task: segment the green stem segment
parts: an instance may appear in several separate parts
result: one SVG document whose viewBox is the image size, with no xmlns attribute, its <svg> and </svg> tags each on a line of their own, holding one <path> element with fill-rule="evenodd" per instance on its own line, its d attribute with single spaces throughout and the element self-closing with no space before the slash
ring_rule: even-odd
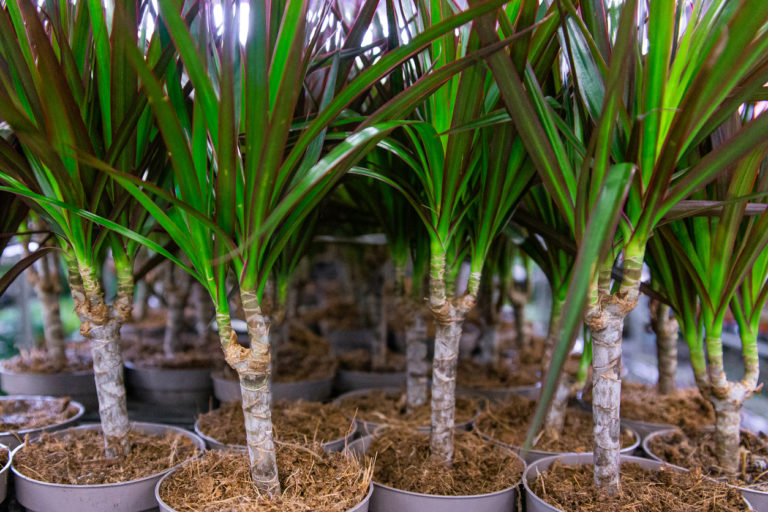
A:
<svg viewBox="0 0 768 512">
<path fill-rule="evenodd" d="M 658 392 L 664 395 L 672 393 L 676 389 L 675 378 L 677 367 L 677 353 L 678 323 L 675 317 L 670 315 L 670 306 L 654 301 L 651 306 L 652 313 L 651 326 L 656 336 L 657 356 L 659 374 L 658 383 Z"/>
</svg>

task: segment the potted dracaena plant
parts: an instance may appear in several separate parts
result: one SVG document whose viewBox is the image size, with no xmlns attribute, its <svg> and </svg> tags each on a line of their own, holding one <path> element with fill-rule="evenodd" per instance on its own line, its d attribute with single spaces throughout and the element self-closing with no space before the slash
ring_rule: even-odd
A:
<svg viewBox="0 0 768 512">
<path fill-rule="evenodd" d="M 760 314 L 768 296 L 768 266 L 766 224 L 768 217 L 763 211 L 756 217 L 747 216 L 747 198 L 756 196 L 763 199 L 768 189 L 765 167 L 765 147 L 755 150 L 732 167 L 728 179 L 710 185 L 702 196 L 721 205 L 713 217 L 674 220 L 659 230 L 656 250 L 652 254 L 657 271 L 668 279 L 673 272 L 683 276 L 681 284 L 670 288 L 674 304 L 690 349 L 692 366 L 701 395 L 710 401 L 715 413 L 714 429 L 687 429 L 687 435 L 669 429 L 655 432 L 643 444 L 652 456 L 685 467 L 709 465 L 696 458 L 690 461 L 672 455 L 675 446 L 684 440 L 699 453 L 714 455 L 719 476 L 726 476 L 729 482 L 746 487 L 745 494 L 757 509 L 768 503 L 768 493 L 759 491 L 764 476 L 758 468 L 768 450 L 764 441 L 750 432 L 740 433 L 741 410 L 746 400 L 759 390 L 759 367 L 757 351 L 757 336 Z M 723 362 L 723 326 L 725 315 L 730 310 L 736 318 L 745 370 L 740 381 L 728 381 Z M 720 130 L 726 132 L 736 129 L 753 115 L 754 109 L 746 109 L 744 117 L 737 115 Z M 689 284 L 690 288 L 682 289 L 683 284 Z"/>
<path fill-rule="evenodd" d="M 108 15 L 100 4 L 66 3 L 40 8 L 25 0 L 5 3 L 0 15 L 0 56 L 5 64 L 0 75 L 0 114 L 18 140 L 24 156 L 1 169 L 2 189 L 20 195 L 53 229 L 67 262 L 71 292 L 82 323 L 81 332 L 90 342 L 101 423 L 64 434 L 79 438 L 82 443 L 69 443 L 73 460 L 83 460 L 76 446 L 102 446 L 105 456 L 114 460 L 116 467 L 142 469 L 137 472 L 111 470 L 95 476 L 89 468 L 84 473 L 43 470 L 32 461 L 43 460 L 60 438 L 44 438 L 16 452 L 17 498 L 27 508 L 72 507 L 61 495 L 92 501 L 94 509 L 110 508 L 116 496 L 81 486 L 85 483 L 108 484 L 133 491 L 125 507 L 141 511 L 152 504 L 152 484 L 169 468 L 193 454 L 203 444 L 197 437 L 175 433 L 176 441 L 165 436 L 173 427 L 145 424 L 132 425 L 128 420 L 119 332 L 133 308 L 133 261 L 140 239 L 160 253 L 165 250 L 144 236 L 154 223 L 144 210 L 135 209 L 137 203 L 96 169 L 79 160 L 78 151 L 97 155 L 128 174 L 145 173 L 161 181 L 165 169 L 147 165 L 151 154 L 157 150 L 159 138 L 151 132 L 152 118 L 144 114 L 147 99 L 138 92 L 138 84 L 125 56 L 127 48 L 147 47 L 147 52 L 139 54 L 164 70 L 173 51 L 162 47 L 158 33 L 149 40 L 138 29 L 139 4 L 120 3 Z M 101 276 L 108 253 L 114 263 L 118 291 L 111 305 L 106 300 Z M 136 443 L 153 443 L 155 464 L 135 464 Z M 117 230 L 110 230 L 91 221 L 98 216 Z M 130 227 L 130 237 L 119 234 L 121 224 Z"/>
<path fill-rule="evenodd" d="M 597 129 L 608 129 L 602 143 L 589 146 L 600 150 L 590 162 L 591 173 L 605 174 L 609 160 L 620 161 L 627 156 L 634 156 L 642 179 L 633 182 L 617 248 L 623 253 L 623 271 L 621 281 L 612 293 L 609 286 L 615 254 L 601 263 L 600 277 L 593 283 L 589 308 L 585 318 L 592 331 L 595 432 L 595 484 L 613 493 L 618 489 L 619 464 L 618 415 L 621 321 L 637 300 L 642 253 L 654 227 L 675 204 L 714 178 L 724 165 L 738 159 L 758 144 L 764 130 L 764 118 L 747 125 L 720 147 L 679 174 L 675 173 L 736 104 L 748 97 L 761 79 L 751 73 L 761 65 L 763 37 L 758 35 L 756 26 L 747 20 L 752 5 L 734 5 L 723 11 L 711 6 L 698 5 L 682 35 L 681 44 L 675 44 L 675 2 L 652 3 L 648 23 L 648 37 L 654 41 L 642 62 L 643 73 L 637 76 L 638 85 L 630 97 L 635 107 L 628 112 L 616 94 L 616 81 L 627 68 L 616 64 L 619 51 L 628 40 L 643 42 L 634 36 L 636 23 L 627 21 L 619 25 L 610 67 L 605 67 L 604 61 L 607 24 L 600 13 L 586 13 L 584 22 L 568 5 L 568 17 L 576 23 L 567 26 L 568 51 L 588 59 L 573 63 L 573 81 L 579 84 L 578 93 L 589 117 L 598 119 Z M 557 165 L 558 137 L 537 123 L 537 117 L 519 116 L 513 118 L 535 160 L 543 182 L 567 219 L 571 214 L 562 206 L 571 202 L 567 179 Z M 541 109 L 542 103 L 533 103 L 525 96 L 520 78 L 502 57 L 490 62 L 509 109 Z M 566 343 L 559 346 L 550 370 L 537 417 L 540 422 L 568 347 Z M 738 73 L 727 72 L 729 55 L 741 55 L 744 59 Z M 725 53 L 710 54 L 700 51 L 727 39 Z M 627 1 L 623 7 L 626 18 L 634 14 L 636 4 Z M 724 38 L 735 29 L 745 38 L 737 40 Z M 635 156 L 620 148 L 640 147 Z M 600 83 L 587 80 L 587 76 L 601 76 Z M 706 90 L 706 99 L 692 91 Z M 490 31 L 486 30 L 487 42 L 494 40 Z M 583 195 L 584 186 L 573 189 Z M 609 112 L 617 121 L 606 119 Z M 635 113 L 648 112 L 648 117 Z"/>
<path fill-rule="evenodd" d="M 261 308 L 262 295 L 276 260 L 291 234 L 350 165 L 372 144 L 401 124 L 385 121 L 408 110 L 452 74 L 475 63 L 484 53 L 463 60 L 431 81 L 420 82 L 367 118 L 370 123 L 357 129 L 321 158 L 326 127 L 346 105 L 397 65 L 431 41 L 499 4 L 490 3 L 456 14 L 413 38 L 409 43 L 386 54 L 334 95 L 335 85 L 347 78 L 338 73 L 340 54 L 331 59 L 329 80 L 324 89 L 328 102 L 306 123 L 297 127 L 289 122 L 294 114 L 316 41 L 307 27 L 308 2 L 297 0 L 286 3 L 283 10 L 268 10 L 263 3 L 250 6 L 248 32 L 243 48 L 237 42 L 232 25 L 243 12 L 240 5 L 224 4 L 222 37 L 207 38 L 209 23 L 205 13 L 195 22 L 202 30 L 191 30 L 172 1 L 160 0 L 160 11 L 195 92 L 194 97 L 182 94 L 181 74 L 169 75 L 165 85 L 168 95 L 136 50 L 126 56 L 136 70 L 151 102 L 155 118 L 169 151 L 169 163 L 175 175 L 175 187 L 167 189 L 91 160 L 139 200 L 190 260 L 188 271 L 206 286 L 215 304 L 218 328 L 226 360 L 239 374 L 247 437 L 251 482 L 245 491 L 267 497 L 281 494 L 270 414 L 268 322 Z M 231 328 L 225 276 L 231 270 L 238 276 L 241 299 L 249 331 L 250 349 L 239 345 Z M 182 471 L 163 485 L 166 489 L 186 480 Z M 243 72 L 235 76 L 236 57 Z M 298 129 L 297 138 L 289 138 L 292 129 Z M 280 25 L 279 33 L 266 28 Z M 209 66 L 215 56 L 218 67 Z M 214 149 L 208 153 L 205 141 Z"/>
</svg>

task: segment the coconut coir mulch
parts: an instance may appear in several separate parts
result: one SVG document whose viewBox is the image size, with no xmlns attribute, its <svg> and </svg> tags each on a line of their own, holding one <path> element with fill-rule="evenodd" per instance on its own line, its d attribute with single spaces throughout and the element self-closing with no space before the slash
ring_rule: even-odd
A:
<svg viewBox="0 0 768 512">
<path fill-rule="evenodd" d="M 676 431 L 666 435 L 654 437 L 649 444 L 650 450 L 656 455 L 667 462 L 685 468 L 699 468 L 708 475 L 717 478 L 726 477 L 731 484 L 742 486 L 747 486 L 756 490 L 768 492 L 768 436 L 762 432 L 758 435 L 748 432 L 742 431 L 740 437 L 741 459 L 740 472 L 736 475 L 726 475 L 718 465 L 715 449 L 714 432 L 697 429 L 687 429 L 684 431 Z"/>
<path fill-rule="evenodd" d="M 383 367 L 373 370 L 371 366 L 371 354 L 369 350 L 363 349 L 357 349 L 355 350 L 345 351 L 337 356 L 338 364 L 340 369 L 351 371 L 371 372 L 371 371 L 391 373 L 398 372 L 404 372 L 406 368 L 406 356 L 387 350 L 386 363 Z"/>
<path fill-rule="evenodd" d="M 46 433 L 17 452 L 14 457 L 14 467 L 25 476 L 44 482 L 72 485 L 91 485 L 124 482 L 158 474 L 197 455 L 197 448 L 188 437 L 172 432 L 161 435 L 146 434 L 134 431 L 129 434 L 131 453 L 124 457 L 106 458 L 104 451 L 104 442 L 101 430 L 77 430 L 71 429 L 62 433 L 50 434 Z"/>
<path fill-rule="evenodd" d="M 702 397 L 697 388 L 681 388 L 668 395 L 661 395 L 657 392 L 656 387 L 634 382 L 622 382 L 620 411 L 623 418 L 687 427 L 696 427 L 712 425 L 715 420 L 714 410 L 710 402 Z M 584 396 L 584 400 L 591 401 L 591 388 Z"/>
<path fill-rule="evenodd" d="M 481 364 L 469 359 L 459 360 L 457 372 L 457 384 L 463 387 L 489 389 L 532 385 L 538 382 L 540 378 L 540 366 L 526 365 L 517 366 L 504 359 L 497 363 Z"/>
<path fill-rule="evenodd" d="M 353 429 L 353 424 L 340 409 L 330 404 L 299 400 L 297 401 L 278 401 L 273 405 L 272 412 L 273 426 L 276 438 L 283 441 L 310 444 L 317 442 L 324 443 L 345 437 Z M 243 411 L 240 402 L 236 403 L 225 403 L 220 408 L 201 415 L 198 422 L 198 428 L 203 434 L 225 444 L 245 446 L 246 440 Z"/>
<path fill-rule="evenodd" d="M 593 465 L 566 466 L 556 462 L 549 470 L 529 480 L 528 484 L 536 495 L 551 505 L 567 512 L 602 512 L 607 510 L 625 512 L 732 512 L 749 510 L 741 496 L 741 492 L 726 485 L 704 477 L 700 472 L 685 472 L 666 467 L 660 470 L 646 470 L 636 464 L 626 463 L 621 465 L 621 481 L 619 494 L 610 496 L 593 486 Z"/>
<path fill-rule="evenodd" d="M 510 451 L 502 449 L 470 432 L 456 431 L 454 438 L 454 455 L 452 467 L 448 467 L 431 459 L 429 447 L 429 436 L 416 431 L 398 428 L 384 430 L 374 439 L 367 453 L 370 457 L 375 457 L 374 481 L 398 489 L 426 494 L 455 496 L 484 494 L 499 491 L 517 485 L 524 469 L 522 461 Z"/>
<path fill-rule="evenodd" d="M 124 360 L 133 362 L 137 367 L 146 368 L 179 369 L 201 369 L 212 368 L 217 362 L 223 364 L 224 357 L 219 343 L 208 343 L 198 344 L 197 334 L 182 333 L 180 336 L 178 349 L 174 352 L 172 357 L 168 357 L 163 351 L 161 338 L 132 338 L 126 337 L 121 340 Z"/>
<path fill-rule="evenodd" d="M 526 437 L 529 423 L 534 413 L 536 406 L 536 402 L 521 396 L 511 396 L 505 402 L 498 404 L 492 404 L 480 414 L 476 422 L 477 430 L 490 438 L 512 446 L 522 446 Z M 533 448 L 542 451 L 558 453 L 574 452 L 579 453 L 592 451 L 593 427 L 592 414 L 576 409 L 567 409 L 562 435 L 544 429 L 535 440 Z M 621 429 L 621 447 L 627 447 L 636 441 L 634 434 L 626 429 Z"/>
<path fill-rule="evenodd" d="M 361 502 L 369 491 L 371 469 L 339 453 L 326 453 L 317 445 L 311 448 L 277 443 L 278 470 L 282 491 L 280 498 L 272 499 L 259 493 L 252 483 L 247 454 L 240 452 L 207 451 L 200 459 L 187 463 L 165 480 L 161 486 L 160 495 L 164 502 L 176 511 L 183 512 L 301 512 L 312 510 L 327 512 L 345 512 Z"/>
<path fill-rule="evenodd" d="M 0 432 L 12 432 L 43 427 L 63 422 L 74 416 L 79 410 L 70 403 L 70 399 L 65 397 L 42 400 L 31 398 L 26 399 L 0 400 Z"/>
<path fill-rule="evenodd" d="M 65 350 L 66 360 L 63 365 L 59 365 L 50 359 L 46 350 L 36 348 L 29 350 L 20 350 L 20 354 L 2 362 L 2 366 L 8 371 L 18 373 L 49 374 L 81 372 L 92 370 L 92 361 L 87 343 L 79 342 L 78 343 L 68 344 Z"/>
<path fill-rule="evenodd" d="M 0 449 L 0 468 L 3 468 L 8 463 L 9 459 L 9 451 L 6 449 Z"/>
<path fill-rule="evenodd" d="M 329 342 L 324 338 L 317 335 L 305 326 L 297 322 L 293 322 L 290 327 L 289 341 L 278 344 L 275 357 L 275 367 L 274 382 L 291 382 L 332 378 L 335 374 L 337 364 Z"/>
<path fill-rule="evenodd" d="M 406 395 L 402 393 L 393 393 L 382 390 L 373 390 L 360 395 L 345 398 L 338 403 L 340 408 L 348 418 L 356 418 L 368 422 L 410 428 L 415 428 L 429 426 L 431 419 L 431 407 L 429 396 L 426 403 L 415 408 L 409 413 L 407 409 Z M 466 423 L 476 416 L 481 405 L 480 400 L 459 395 L 456 397 L 455 416 L 455 424 Z"/>
</svg>

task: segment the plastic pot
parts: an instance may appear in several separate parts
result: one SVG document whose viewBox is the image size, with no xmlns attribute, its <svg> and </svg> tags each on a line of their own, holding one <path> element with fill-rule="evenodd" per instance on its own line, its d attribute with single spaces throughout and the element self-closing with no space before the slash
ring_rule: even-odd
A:
<svg viewBox="0 0 768 512">
<path fill-rule="evenodd" d="M 741 490 L 743 495 L 753 508 L 760 512 L 768 512 L 768 491 L 759 491 L 748 487 L 732 486 Z M 665 461 L 653 452 L 650 447 L 651 441 L 657 437 L 668 435 L 678 430 L 675 428 L 668 428 L 668 429 L 657 431 L 649 435 L 643 440 L 642 445 L 643 451 L 652 459 L 666 464 L 673 467 L 688 471 L 688 468 L 680 467 Z M 713 431 L 715 427 L 704 427 L 703 430 Z"/>
<path fill-rule="evenodd" d="M 160 491 L 163 481 L 167 478 L 169 478 L 176 469 L 174 469 L 163 476 L 156 484 L 154 494 L 154 498 L 159 508 L 157 509 L 161 512 L 176 512 L 176 509 L 171 508 L 164 502 L 160 496 Z M 346 512 L 369 512 L 369 506 L 374 490 L 374 485 L 371 483 L 369 491 L 363 500 L 355 506 Z"/>
<path fill-rule="evenodd" d="M 396 394 L 401 392 L 400 388 L 390 387 L 392 388 L 363 389 L 345 393 L 336 398 L 332 403 L 339 407 L 345 399 L 362 396 L 374 391 L 383 391 L 389 394 Z M 356 416 L 354 419 L 357 425 L 357 430 L 364 435 L 372 434 L 385 424 L 363 420 Z M 455 424 L 455 430 L 470 430 L 473 424 L 474 418 L 463 422 L 459 422 Z M 432 426 L 425 425 L 415 429 L 421 432 L 429 432 Z M 472 393 L 458 392 L 457 390 L 457 395 L 474 398 L 481 398 L 476 396 L 472 396 Z"/>
<path fill-rule="evenodd" d="M 513 486 L 496 492 L 484 494 L 467 496 L 449 496 L 424 494 L 401 490 L 373 481 L 374 490 L 370 508 L 371 512 L 509 512 L 518 511 L 518 490 L 519 482 Z M 347 449 L 349 453 L 359 456 L 365 455 L 375 437 L 368 435 L 351 442 Z"/>
<path fill-rule="evenodd" d="M 593 465 L 593 457 L 591 453 L 579 453 L 577 454 L 568 454 L 549 457 L 541 459 L 529 465 L 523 476 L 523 482 L 526 498 L 526 512 L 579 512 L 577 511 L 563 511 L 547 503 L 534 493 L 530 487 L 529 482 L 537 477 L 537 475 L 548 470 L 550 466 L 559 460 L 563 465 L 572 466 L 586 464 Z M 621 463 L 635 463 L 648 470 L 659 470 L 662 466 L 671 467 L 687 471 L 687 470 L 663 463 L 659 461 L 638 457 L 625 455 L 621 455 Z M 754 505 L 745 499 L 748 505 L 754 509 Z M 762 509 L 755 509 L 759 511 Z"/>
<path fill-rule="evenodd" d="M 47 512 L 51 511 L 64 512 L 134 512 L 153 510 L 157 506 L 154 495 L 154 490 L 157 483 L 165 474 L 179 466 L 180 464 L 165 471 L 146 477 L 126 482 L 94 485 L 70 485 L 42 482 L 23 475 L 13 467 L 16 500 L 30 512 Z M 201 450 L 205 450 L 205 443 L 200 438 L 188 431 L 180 428 L 164 425 L 148 423 L 132 423 L 132 429 L 151 434 L 164 434 L 169 430 L 186 436 Z M 85 429 L 91 430 L 100 429 L 100 425 L 95 424 L 75 427 L 76 430 Z M 20 445 L 15 451 L 21 450 L 24 445 Z"/>
<path fill-rule="evenodd" d="M 272 396 L 273 400 L 294 400 L 303 399 L 309 401 L 322 401 L 328 398 L 331 394 L 333 378 L 326 378 L 324 379 L 290 382 L 272 382 Z M 228 379 L 218 372 L 213 372 L 211 375 L 213 382 L 214 397 L 221 402 L 239 402 L 241 398 L 239 381 Z"/>
<path fill-rule="evenodd" d="M 177 406 L 192 406 L 202 409 L 207 408 L 213 391 L 209 368 L 171 369 L 138 366 L 131 362 L 125 361 L 125 377 L 127 391 L 132 398 L 145 403 L 160 405 Z"/>
<path fill-rule="evenodd" d="M 322 334 L 330 343 L 333 349 L 334 353 L 338 353 L 360 349 L 370 349 L 376 338 L 376 334 L 371 329 L 356 329 L 354 330 L 337 330 L 326 332 Z"/>
<path fill-rule="evenodd" d="M 406 372 L 370 372 L 347 370 L 338 369 L 336 374 L 335 385 L 335 389 L 341 393 L 362 389 L 395 387 L 396 388 L 403 386 L 406 382 L 407 376 Z"/>
<path fill-rule="evenodd" d="M 74 426 L 85 413 L 85 408 L 82 404 L 70 400 L 70 404 L 77 409 L 76 414 L 62 422 L 40 427 L 15 431 L 0 432 L 0 442 L 11 449 L 13 449 L 22 444 L 25 436 L 28 435 L 32 438 L 39 436 L 42 432 L 51 432 Z M 46 396 L 12 395 L 0 397 L 0 402 L 7 401 L 43 401 L 52 400 L 56 397 Z"/>
<path fill-rule="evenodd" d="M 229 450 L 246 450 L 246 445 L 241 445 L 225 444 L 212 437 L 206 435 L 199 430 L 199 420 L 197 420 L 194 425 L 194 430 L 197 435 L 204 440 L 207 448 L 213 450 L 220 450 L 224 451 Z M 347 444 L 349 440 L 353 439 L 357 432 L 357 425 L 356 423 L 352 425 L 352 431 L 346 436 L 327 442 L 321 444 L 326 452 L 335 452 L 342 451 Z"/>
<path fill-rule="evenodd" d="M 581 454 L 582 453 L 564 453 L 552 452 L 530 449 L 524 459 L 527 464 L 531 464 L 539 460 L 555 456 L 565 456 Z M 516 453 L 520 452 L 521 447 L 511 445 L 495 439 L 484 433 L 475 426 L 474 429 L 484 438 L 494 443 L 509 449 Z M 630 429 L 634 437 L 634 441 L 631 445 L 620 450 L 621 456 L 630 455 L 639 447 L 641 440 L 640 436 L 634 430 Z M 583 452 L 591 457 L 593 452 Z"/>
<path fill-rule="evenodd" d="M 7 453 L 8 459 L 7 463 L 0 470 L 0 502 L 4 501 L 7 495 L 7 489 L 9 469 L 11 467 L 13 451 L 7 446 L 3 444 L 0 444 L 0 451 L 4 451 Z"/>
<path fill-rule="evenodd" d="M 87 371 L 47 374 L 31 373 L 16 373 L 0 367 L 0 386 L 7 395 L 25 395 L 63 397 L 69 397 L 83 405 L 89 411 L 98 411 L 98 402 L 93 371 Z"/>
</svg>

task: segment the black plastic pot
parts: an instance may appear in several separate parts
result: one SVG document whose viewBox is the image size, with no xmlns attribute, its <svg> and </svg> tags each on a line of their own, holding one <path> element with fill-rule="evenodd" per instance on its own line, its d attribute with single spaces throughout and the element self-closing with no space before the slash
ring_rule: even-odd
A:
<svg viewBox="0 0 768 512">
<path fill-rule="evenodd" d="M 210 369 L 204 368 L 178 369 L 170 369 L 138 366 L 131 362 L 125 361 L 125 373 L 126 387 L 130 397 L 144 403 L 159 405 L 178 406 L 191 406 L 203 410 L 207 408 L 213 393 L 213 388 L 210 375 Z"/>
<path fill-rule="evenodd" d="M 98 411 L 98 402 L 93 371 L 66 372 L 50 374 L 30 373 L 20 373 L 12 372 L 0 366 L 0 386 L 7 395 L 25 395 L 63 397 L 69 397 L 83 405 L 89 411 Z"/>
<path fill-rule="evenodd" d="M 491 493 L 467 496 L 448 496 L 423 494 L 401 490 L 373 481 L 374 489 L 371 501 L 371 512 L 511 512 L 518 511 L 518 490 L 519 482 L 513 486 L 503 490 Z M 375 437 L 368 435 L 350 443 L 347 449 L 349 453 L 359 456 L 365 455 Z"/>
<path fill-rule="evenodd" d="M 165 474 L 173 470 L 178 465 L 165 471 L 143 478 L 125 482 L 95 485 L 70 485 L 42 482 L 22 474 L 13 466 L 15 492 L 17 501 L 30 512 L 141 512 L 155 509 L 156 505 L 154 490 L 157 483 Z M 201 450 L 205 450 L 205 443 L 193 433 L 180 428 L 164 425 L 148 423 L 132 423 L 133 429 L 152 434 L 163 434 L 170 431 L 185 435 Z M 101 429 L 99 424 L 76 427 L 74 429 Z M 24 445 L 20 445 L 14 452 L 22 449 Z M 65 435 L 65 431 L 54 435 Z"/>
</svg>

